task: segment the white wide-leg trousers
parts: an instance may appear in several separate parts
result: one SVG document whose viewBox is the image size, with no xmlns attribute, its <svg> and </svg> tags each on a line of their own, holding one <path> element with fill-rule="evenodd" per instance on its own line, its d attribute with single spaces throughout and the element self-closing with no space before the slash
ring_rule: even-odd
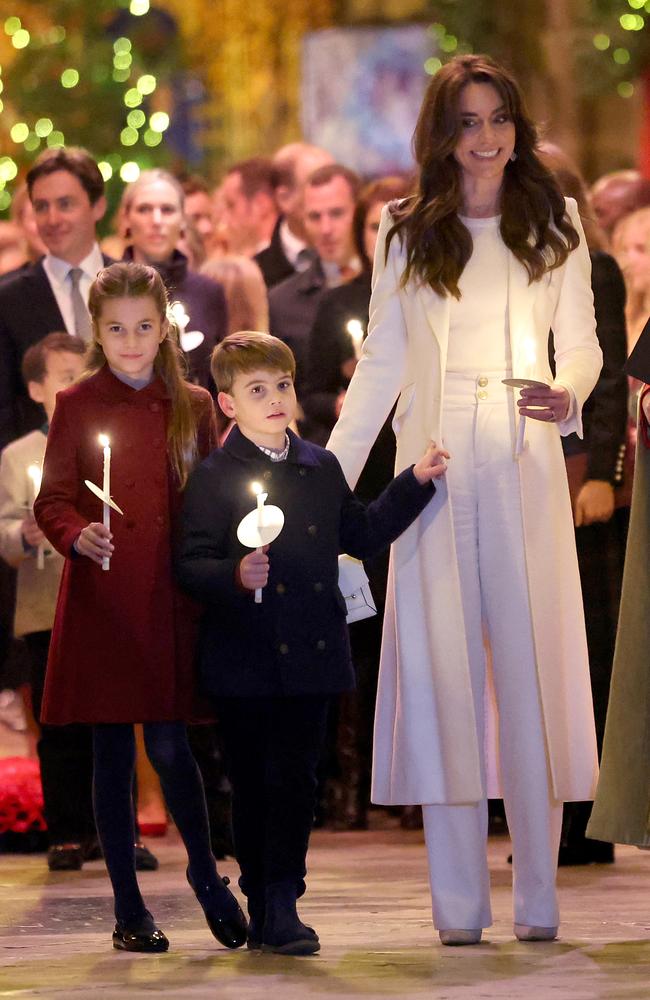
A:
<svg viewBox="0 0 650 1000">
<path fill-rule="evenodd" d="M 453 520 L 478 737 L 485 783 L 485 714 L 486 660 L 483 635 L 484 627 L 491 647 L 494 689 L 497 703 L 500 774 L 506 813 L 513 844 L 514 923 L 554 928 L 559 920 L 555 882 L 563 803 L 553 800 L 536 667 L 527 581 L 517 461 L 513 458 L 512 391 L 501 385 L 502 372 L 471 376 L 449 373 L 445 379 L 444 445 L 451 455 L 447 476 Z M 424 805 L 423 810 L 435 926 L 439 929 L 477 929 L 491 925 L 490 884 L 487 862 L 487 799 L 465 805 Z"/>
</svg>

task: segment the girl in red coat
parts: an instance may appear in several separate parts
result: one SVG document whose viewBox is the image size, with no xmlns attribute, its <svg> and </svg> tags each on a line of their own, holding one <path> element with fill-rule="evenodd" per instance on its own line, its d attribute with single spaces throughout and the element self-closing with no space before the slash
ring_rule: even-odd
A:
<svg viewBox="0 0 650 1000">
<path fill-rule="evenodd" d="M 177 332 L 167 318 L 167 295 L 161 278 L 151 266 L 120 262 L 101 271 L 90 290 L 89 308 L 94 326 L 87 373 L 81 381 L 58 395 L 45 455 L 41 490 L 35 505 L 35 516 L 46 537 L 66 559 L 52 636 L 41 719 L 48 724 L 92 723 L 94 750 L 94 805 L 98 830 L 114 892 L 116 924 L 112 945 L 128 951 L 166 951 L 169 943 L 146 908 L 137 883 L 134 856 L 134 818 L 131 792 L 135 759 L 133 723 L 143 722 L 147 753 L 159 775 L 165 798 L 189 854 L 187 877 L 202 906 L 212 933 L 227 947 L 239 947 L 246 939 L 246 919 L 218 872 L 211 851 L 203 785 L 187 741 L 184 721 L 192 716 L 195 607 L 175 587 L 172 575 L 172 530 L 190 469 L 211 451 L 217 441 L 214 409 L 209 393 L 182 380 Z M 107 435 L 111 448 L 111 493 L 124 514 L 111 513 L 111 530 L 102 524 L 102 503 L 83 482 L 102 484 L 103 454 L 98 435 Z M 109 572 L 102 571 L 102 560 L 110 556 Z"/>
</svg>

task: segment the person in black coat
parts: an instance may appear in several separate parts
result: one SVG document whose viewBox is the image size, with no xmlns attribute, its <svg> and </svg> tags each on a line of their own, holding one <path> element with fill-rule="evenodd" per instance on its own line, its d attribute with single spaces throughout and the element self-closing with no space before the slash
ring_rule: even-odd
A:
<svg viewBox="0 0 650 1000">
<path fill-rule="evenodd" d="M 316 257 L 309 267 L 278 284 L 269 292 L 269 331 L 287 344 L 295 355 L 297 367 L 296 388 L 299 402 L 302 406 L 307 377 L 307 354 L 308 336 L 314 320 L 319 301 L 328 289 L 342 284 L 358 274 L 360 264 L 354 245 L 352 228 L 359 183 L 357 175 L 341 164 L 329 164 L 318 169 L 307 178 L 303 189 L 302 208 L 305 228 Z"/>
<path fill-rule="evenodd" d="M 279 217 L 274 228 L 269 245 L 259 252 L 253 258 L 260 268 L 267 288 L 271 288 L 290 277 L 296 272 L 296 268 L 287 257 L 281 238 L 281 227 L 284 220 Z"/>
<path fill-rule="evenodd" d="M 135 260 L 156 267 L 166 285 L 187 363 L 189 381 L 213 390 L 210 372 L 210 357 L 215 345 L 227 334 L 228 315 L 224 290 L 218 282 L 189 268 L 187 257 L 178 250 L 176 246 L 183 233 L 184 219 L 184 193 L 179 181 L 166 171 L 157 169 L 143 172 L 136 181 L 126 187 L 122 200 L 121 211 L 130 244 L 124 254 L 124 260 Z"/>
<path fill-rule="evenodd" d="M 624 369 L 627 351 L 624 279 L 615 260 L 599 248 L 605 242 L 591 218 L 584 183 L 576 169 L 554 146 L 543 157 L 557 178 L 564 194 L 576 198 L 584 225 L 592 266 L 592 284 L 598 341 L 603 353 L 603 364 L 596 386 L 583 407 L 583 439 L 574 434 L 562 438 L 574 516 L 576 544 L 582 589 L 596 730 L 599 754 L 602 748 L 612 669 L 622 577 L 621 541 L 615 514 L 616 489 L 621 486 L 626 437 L 628 386 Z M 585 838 L 585 831 L 591 812 L 592 802 L 565 803 L 559 865 L 574 865 L 611 862 L 615 859 L 613 845 Z"/>
<path fill-rule="evenodd" d="M 44 257 L 7 275 L 0 285 L 0 448 L 40 426 L 42 422 L 42 410 L 30 400 L 21 376 L 22 358 L 28 348 L 52 332 L 66 332 L 90 339 L 90 321 L 87 311 L 88 290 L 99 269 L 112 261 L 102 255 L 97 244 L 95 226 L 105 213 L 104 181 L 95 161 L 85 150 L 71 148 L 47 149 L 35 161 L 27 175 L 27 184 L 39 235 L 48 251 Z M 86 313 L 87 330 L 76 329 L 71 271 L 79 271 L 78 291 Z"/>
<path fill-rule="evenodd" d="M 191 475 L 185 494 L 178 571 L 180 584 L 205 606 L 199 641 L 198 666 L 203 690 L 214 700 L 224 734 L 229 773 L 233 787 L 233 823 L 236 855 L 241 869 L 240 885 L 248 900 L 250 917 L 249 946 L 293 954 L 311 954 L 319 949 L 317 935 L 298 920 L 295 904 L 304 891 L 305 861 L 313 815 L 316 772 L 324 732 L 329 695 L 350 689 L 354 682 L 346 624 L 346 605 L 338 587 L 338 554 L 344 550 L 360 559 L 383 549 L 411 524 L 433 495 L 432 478 L 443 474 L 445 453 L 431 447 L 420 462 L 397 477 L 368 509 L 353 496 L 334 455 L 287 432 L 297 406 L 293 380 L 296 363 L 289 349 L 276 338 L 255 332 L 229 335 L 214 354 L 213 371 L 223 411 L 237 422 L 221 450 L 213 452 Z M 237 537 L 238 524 L 253 506 L 252 484 L 257 482 L 285 517 L 283 530 L 267 551 L 247 551 Z M 262 603 L 254 601 L 253 591 L 262 587 Z"/>
<path fill-rule="evenodd" d="M 295 273 L 305 271 L 313 254 L 309 247 L 302 208 L 302 192 L 306 179 L 320 167 L 333 162 L 331 154 L 312 144 L 301 142 L 294 142 L 280 148 L 273 156 L 272 182 L 279 215 L 268 246 L 255 255 L 254 259 L 262 272 L 266 285 L 270 289 Z"/>
<path fill-rule="evenodd" d="M 340 411 L 347 387 L 355 368 L 360 338 L 367 331 L 373 259 L 381 210 L 388 201 L 406 196 L 410 182 L 396 176 L 378 179 L 365 186 L 360 193 L 353 220 L 354 243 L 362 264 L 362 272 L 345 284 L 326 292 L 320 300 L 308 339 L 306 389 L 303 399 L 302 434 L 319 445 L 326 444 Z M 350 630 L 352 653 L 358 685 L 339 699 L 337 716 L 332 712 L 326 759 L 323 766 L 318 822 L 343 829 L 366 829 L 368 820 L 374 712 L 388 569 L 388 553 L 382 553 L 365 563 L 378 612 L 377 616 L 354 623 Z M 369 455 L 355 490 L 356 496 L 367 504 L 375 499 L 391 480 L 395 463 L 396 441 L 391 425 L 392 409 Z M 421 813 L 418 806 L 406 806 L 401 813 L 404 826 L 419 825 Z M 351 335 L 351 330 L 357 334 L 357 344 Z"/>
<path fill-rule="evenodd" d="M 603 354 L 603 365 L 597 384 L 583 409 L 583 440 L 574 434 L 562 439 L 574 513 L 576 544 L 582 589 L 596 730 L 599 754 L 602 748 L 612 669 L 622 578 L 619 531 L 614 516 L 616 486 L 621 484 L 626 435 L 628 386 L 623 367 L 626 361 L 625 294 L 624 280 L 615 260 L 603 251 L 590 251 L 597 335 Z M 584 833 L 591 813 L 592 802 L 565 804 L 559 865 L 570 865 L 611 862 L 615 859 L 613 845 L 587 839 Z"/>
</svg>

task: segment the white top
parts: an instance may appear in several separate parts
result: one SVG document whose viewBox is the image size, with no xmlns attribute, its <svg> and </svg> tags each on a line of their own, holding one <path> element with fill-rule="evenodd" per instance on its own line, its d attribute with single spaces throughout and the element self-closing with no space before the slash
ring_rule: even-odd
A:
<svg viewBox="0 0 650 1000">
<path fill-rule="evenodd" d="M 71 300 L 72 286 L 70 275 L 73 265 L 48 253 L 43 259 L 43 266 L 63 318 L 68 333 L 75 334 L 74 312 Z M 90 287 L 99 272 L 105 265 L 99 246 L 95 243 L 92 250 L 78 265 L 83 272 L 78 285 L 82 296 L 87 306 Z"/>
<path fill-rule="evenodd" d="M 482 372 L 510 371 L 512 366 L 508 314 L 508 250 L 501 238 L 499 231 L 500 216 L 488 218 L 459 217 L 470 232 L 473 242 L 473 252 L 459 280 L 460 300 L 451 297 L 447 366 L 447 371 L 478 375 Z"/>
</svg>

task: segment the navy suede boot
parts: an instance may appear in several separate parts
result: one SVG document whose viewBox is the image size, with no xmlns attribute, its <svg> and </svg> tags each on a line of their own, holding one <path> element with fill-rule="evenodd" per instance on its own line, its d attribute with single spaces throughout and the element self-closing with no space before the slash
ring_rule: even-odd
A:
<svg viewBox="0 0 650 1000">
<path fill-rule="evenodd" d="M 296 905 L 297 894 L 295 881 L 267 885 L 265 895 L 265 911 L 262 938 L 262 951 L 288 955 L 311 955 L 320 950 L 318 935 L 310 928 L 301 922 L 297 914 Z"/>
</svg>

